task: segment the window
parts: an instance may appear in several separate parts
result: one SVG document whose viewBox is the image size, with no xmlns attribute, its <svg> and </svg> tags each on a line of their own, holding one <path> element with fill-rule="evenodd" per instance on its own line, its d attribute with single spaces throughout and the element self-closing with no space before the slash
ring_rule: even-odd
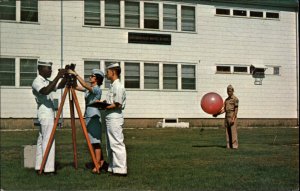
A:
<svg viewBox="0 0 300 191">
<path fill-rule="evenodd" d="M 159 89 L 159 66 L 158 64 L 146 63 L 144 65 L 144 88 L 147 89 Z"/>
<path fill-rule="evenodd" d="M 34 79 L 36 78 L 37 74 L 37 59 L 20 59 L 20 86 L 31 86 Z"/>
<path fill-rule="evenodd" d="M 120 25 L 120 1 L 118 0 L 108 0 L 110 1 L 105 1 L 105 26 L 112 26 L 119 27 Z"/>
<path fill-rule="evenodd" d="M 187 6 L 182 6 L 181 9 L 181 30 L 184 31 L 195 31 L 195 7 Z"/>
<path fill-rule="evenodd" d="M 216 10 L 216 14 L 219 15 L 230 15 L 230 9 L 226 9 L 218 8 Z"/>
<path fill-rule="evenodd" d="M 216 66 L 216 69 L 217 73 L 230 73 L 231 71 L 230 66 Z"/>
<path fill-rule="evenodd" d="M 274 67 L 273 70 L 273 74 L 276 75 L 280 75 L 280 67 Z"/>
<path fill-rule="evenodd" d="M 257 17 L 262 18 L 263 16 L 263 12 L 259 11 L 250 11 L 250 17 Z"/>
<path fill-rule="evenodd" d="M 1 1 L 0 2 L 0 20 L 16 20 L 16 0 L 3 0 Z"/>
<path fill-rule="evenodd" d="M 177 30 L 177 5 L 173 5 L 165 4 L 163 6 L 163 29 L 172 30 Z"/>
<path fill-rule="evenodd" d="M 125 63 L 125 88 L 140 88 L 140 63 L 133 63 L 127 62 L 129 63 Z"/>
<path fill-rule="evenodd" d="M 139 11 L 140 12 L 139 2 L 135 2 L 125 1 L 125 27 L 129 27 L 138 28 L 140 27 L 140 21 L 139 23 L 140 17 Z"/>
<path fill-rule="evenodd" d="M 21 21 L 38 22 L 38 0 L 21 0 Z"/>
<path fill-rule="evenodd" d="M 102 24 L 100 22 L 101 18 L 100 13 L 100 0 L 85 0 L 84 3 L 84 24 L 87 25 L 98 25 Z"/>
<path fill-rule="evenodd" d="M 159 29 L 159 8 L 157 3 L 145 3 L 144 6 L 144 28 L 157 29 Z"/>
<path fill-rule="evenodd" d="M 173 64 L 164 64 L 163 67 L 163 89 L 178 89 L 177 82 L 177 65 Z"/>
<path fill-rule="evenodd" d="M 0 58 L 0 86 L 15 86 L 15 59 L 13 58 Z"/>
<path fill-rule="evenodd" d="M 92 73 L 92 70 L 95 69 L 100 69 L 100 61 L 84 61 L 84 80 L 87 82 L 89 82 L 89 78 Z"/>
<path fill-rule="evenodd" d="M 246 69 L 249 69 L 245 66 L 234 66 L 233 71 L 234 69 L 234 73 L 246 73 L 249 71 Z"/>
<path fill-rule="evenodd" d="M 182 89 L 187 89 L 194 90 L 196 89 L 196 85 L 195 70 L 195 66 L 193 65 L 182 65 L 181 74 L 182 72 Z"/>
<path fill-rule="evenodd" d="M 266 18 L 279 19 L 279 13 L 270 12 L 266 12 Z"/>
<path fill-rule="evenodd" d="M 236 16 L 247 16 L 247 11 L 245 10 L 233 10 L 233 15 Z"/>
</svg>

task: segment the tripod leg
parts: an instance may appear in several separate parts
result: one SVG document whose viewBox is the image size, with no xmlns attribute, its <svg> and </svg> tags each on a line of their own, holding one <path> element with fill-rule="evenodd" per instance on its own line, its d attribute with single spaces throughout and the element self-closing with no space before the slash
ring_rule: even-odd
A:
<svg viewBox="0 0 300 191">
<path fill-rule="evenodd" d="M 67 93 L 69 92 L 69 88 L 65 88 L 64 93 L 62 97 L 62 99 L 55 119 L 54 124 L 49 140 L 44 154 L 43 157 L 42 163 L 39 172 L 39 174 L 41 174 L 45 166 L 49 153 L 50 150 L 53 142 L 54 136 L 59 120 L 63 107 Z"/>
<path fill-rule="evenodd" d="M 77 155 L 76 138 L 76 131 L 75 124 L 74 107 L 74 103 L 73 96 L 72 98 L 69 91 L 69 98 L 70 112 L 71 120 L 72 136 L 73 149 L 74 157 L 74 166 L 76 170 L 78 167 L 77 159 Z"/>
<path fill-rule="evenodd" d="M 87 142 L 90 153 L 94 164 L 96 168 L 98 173 L 99 173 L 99 165 L 97 161 L 96 162 L 96 158 L 91 144 L 88 136 L 86 125 L 84 120 L 82 116 L 82 115 L 78 101 L 76 94 L 74 89 L 71 88 L 71 90 L 74 101 L 78 114 L 84 135 Z"/>
</svg>

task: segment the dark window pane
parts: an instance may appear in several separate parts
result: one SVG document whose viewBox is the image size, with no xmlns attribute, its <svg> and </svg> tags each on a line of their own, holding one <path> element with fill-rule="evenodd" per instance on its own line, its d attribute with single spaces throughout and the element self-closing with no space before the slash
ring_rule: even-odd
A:
<svg viewBox="0 0 300 191">
<path fill-rule="evenodd" d="M 233 15 L 238 16 L 246 16 L 247 15 L 247 11 L 245 10 L 233 10 Z"/>
<path fill-rule="evenodd" d="M 165 29 L 176 30 L 177 28 L 177 5 L 172 5 L 164 4 L 163 7 L 163 28 Z"/>
<path fill-rule="evenodd" d="M 140 67 L 139 63 L 125 63 L 125 88 L 140 88 Z"/>
<path fill-rule="evenodd" d="M 20 59 L 20 86 L 31 86 L 34 79 L 36 78 L 37 74 L 37 59 Z"/>
<path fill-rule="evenodd" d="M 168 64 L 164 64 L 166 65 L 163 65 L 163 89 L 175 89 L 179 88 L 177 86 L 177 65 Z"/>
<path fill-rule="evenodd" d="M 196 88 L 195 81 L 196 83 L 195 72 L 195 66 L 191 65 L 182 65 L 182 89 L 194 89 Z"/>
<path fill-rule="evenodd" d="M 15 59 L 13 58 L 0 58 L 0 86 L 15 86 Z"/>
<path fill-rule="evenodd" d="M 125 27 L 130 27 L 139 28 L 140 24 L 139 26 L 140 13 L 139 15 L 140 10 L 139 6 L 139 2 L 131 2 L 125 1 Z"/>
<path fill-rule="evenodd" d="M 279 75 L 280 74 L 280 70 L 279 67 L 274 67 L 273 74 L 275 75 Z"/>
<path fill-rule="evenodd" d="M 230 66 L 218 66 L 216 67 L 217 71 L 217 72 L 228 73 L 230 73 Z"/>
<path fill-rule="evenodd" d="M 216 10 L 216 14 L 221 15 L 230 15 L 230 9 L 223 9 L 217 8 Z"/>
<path fill-rule="evenodd" d="M 89 82 L 89 78 L 92 73 L 92 70 L 95 69 L 100 69 L 100 61 L 84 61 L 84 80 L 87 82 Z"/>
<path fill-rule="evenodd" d="M 245 73 L 247 73 L 247 67 L 234 67 L 234 72 Z"/>
<path fill-rule="evenodd" d="M 269 12 L 266 13 L 266 18 L 279 18 L 279 13 Z"/>
<path fill-rule="evenodd" d="M 186 6 L 182 6 L 181 9 L 181 19 L 182 17 L 181 24 L 181 30 L 184 31 L 195 31 L 196 27 L 195 29 L 195 7 Z"/>
<path fill-rule="evenodd" d="M 119 27 L 120 25 L 120 1 L 118 0 L 108 0 L 110 1 L 105 1 L 105 26 L 115 26 Z"/>
<path fill-rule="evenodd" d="M 144 88 L 147 89 L 158 89 L 159 87 L 159 65 L 157 64 L 149 64 L 145 63 L 144 66 Z"/>
<path fill-rule="evenodd" d="M 100 25 L 100 0 L 85 0 L 84 3 L 84 24 L 87 25 Z"/>
<path fill-rule="evenodd" d="M 16 20 L 16 0 L 0 0 L 0 20 Z"/>
<path fill-rule="evenodd" d="M 21 3 L 21 21 L 27 21 L 34 22 L 38 22 L 38 0 L 22 0 Z"/>
<path fill-rule="evenodd" d="M 159 27 L 159 21 L 158 4 L 156 3 L 145 3 L 144 6 L 144 28 L 158 29 Z"/>
<path fill-rule="evenodd" d="M 250 17 L 263 17 L 263 12 L 255 11 L 250 11 Z"/>
</svg>

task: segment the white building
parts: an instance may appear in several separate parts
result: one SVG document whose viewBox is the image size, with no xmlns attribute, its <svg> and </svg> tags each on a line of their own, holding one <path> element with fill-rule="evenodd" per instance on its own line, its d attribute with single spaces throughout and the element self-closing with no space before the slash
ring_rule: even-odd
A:
<svg viewBox="0 0 300 191">
<path fill-rule="evenodd" d="M 212 125 L 221 121 L 222 115 L 216 119 L 201 110 L 200 101 L 203 95 L 209 92 L 218 92 L 225 100 L 227 96 L 226 89 L 227 85 L 232 84 L 240 103 L 238 116 L 243 125 L 298 125 L 299 86 L 298 1 L 293 0 L 281 1 L 270 0 L 266 1 L 226 0 L 206 0 L 196 1 L 188 0 L 172 1 L 96 0 L 74 1 L 0 0 L 0 40 L 1 46 L 0 79 L 1 109 L 1 127 L 22 126 L 36 116 L 36 104 L 31 91 L 31 82 L 37 76 L 36 65 L 37 60 L 54 62 L 53 77 L 57 74 L 57 69 L 71 63 L 76 63 L 76 69 L 79 74 L 88 76 L 92 68 L 105 69 L 106 64 L 112 61 L 120 62 L 122 69 L 121 79 L 127 91 L 127 103 L 124 115 L 129 125 L 150 126 L 165 118 L 178 118 L 182 121 L 189 121 L 191 126 Z M 65 118 L 69 118 L 69 107 L 66 101 L 63 114 Z M 84 98 L 82 93 L 78 92 L 81 107 L 84 111 Z M 108 85 L 107 81 L 102 87 L 105 95 Z M 57 91 L 56 98 L 60 99 L 62 91 Z"/>
</svg>

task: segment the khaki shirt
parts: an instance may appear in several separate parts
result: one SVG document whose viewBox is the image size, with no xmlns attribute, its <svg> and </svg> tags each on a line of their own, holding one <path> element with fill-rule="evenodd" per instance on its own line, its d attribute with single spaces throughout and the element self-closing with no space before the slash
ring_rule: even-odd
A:
<svg viewBox="0 0 300 191">
<path fill-rule="evenodd" d="M 224 107 L 226 114 L 225 116 L 228 117 L 232 117 L 234 113 L 236 107 L 237 108 L 238 108 L 239 102 L 238 98 L 237 97 L 233 95 L 233 96 L 226 98 L 224 103 Z"/>
</svg>

